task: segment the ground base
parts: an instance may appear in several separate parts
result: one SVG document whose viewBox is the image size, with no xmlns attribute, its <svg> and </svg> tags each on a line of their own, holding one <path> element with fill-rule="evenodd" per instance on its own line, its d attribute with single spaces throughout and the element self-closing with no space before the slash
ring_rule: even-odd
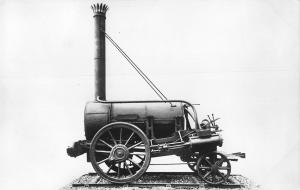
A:
<svg viewBox="0 0 300 190">
<path fill-rule="evenodd" d="M 202 181 L 200 179 L 195 173 L 189 172 L 147 172 L 138 180 L 132 183 L 123 185 L 114 184 L 107 181 L 103 179 L 94 173 L 86 174 L 75 180 L 69 185 L 61 189 L 63 190 L 76 189 L 80 190 L 91 189 L 117 189 L 121 188 L 132 189 L 138 189 L 142 188 L 153 189 L 259 189 L 259 186 L 256 186 L 252 183 L 246 178 L 240 175 L 231 175 L 226 183 L 216 186 L 209 185 Z"/>
</svg>

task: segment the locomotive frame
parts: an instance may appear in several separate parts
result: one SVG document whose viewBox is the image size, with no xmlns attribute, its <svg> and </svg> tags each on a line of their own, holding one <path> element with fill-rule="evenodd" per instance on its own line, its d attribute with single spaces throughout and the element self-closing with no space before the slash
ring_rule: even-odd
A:
<svg viewBox="0 0 300 190">
<path fill-rule="evenodd" d="M 95 101 L 89 102 L 86 105 L 84 117 L 85 123 L 85 133 L 86 139 L 75 142 L 72 147 L 67 148 L 68 156 L 75 157 L 87 153 L 87 161 L 91 163 L 94 169 L 100 176 L 109 181 L 115 183 L 129 183 L 138 179 L 147 169 L 150 164 L 151 158 L 156 157 L 172 155 L 179 156 L 182 161 L 186 163 L 193 172 L 197 172 L 200 178 L 206 182 L 214 185 L 222 183 L 226 181 L 230 175 L 231 169 L 230 161 L 236 161 L 238 158 L 229 158 L 232 156 L 245 158 L 245 154 L 240 152 L 226 155 L 217 151 L 217 146 L 221 147 L 223 143 L 219 128 L 216 122 L 219 118 L 215 118 L 213 114 L 199 124 L 197 113 L 193 104 L 183 100 L 168 100 L 161 92 L 114 41 L 105 33 L 105 15 L 108 8 L 105 4 L 97 4 L 92 6 L 94 13 L 96 28 L 96 55 L 95 59 L 96 73 L 96 88 Z M 120 52 L 125 57 L 162 100 L 130 101 L 106 101 L 105 90 L 105 37 L 109 39 Z"/>
</svg>

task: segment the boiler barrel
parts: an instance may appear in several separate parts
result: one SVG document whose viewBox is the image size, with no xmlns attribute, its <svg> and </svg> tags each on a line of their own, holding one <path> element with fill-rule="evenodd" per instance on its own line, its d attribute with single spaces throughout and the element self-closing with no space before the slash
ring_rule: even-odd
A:
<svg viewBox="0 0 300 190">
<path fill-rule="evenodd" d="M 183 129 L 183 123 L 184 111 L 182 103 L 171 103 L 173 104 L 163 102 L 159 103 L 113 103 L 91 102 L 87 102 L 85 109 L 84 119 L 85 125 L 85 133 L 87 140 L 91 140 L 97 131 L 105 125 L 112 122 L 117 121 L 123 121 L 127 122 L 132 123 L 138 126 L 145 132 L 145 127 L 146 123 L 149 119 L 153 119 L 153 124 L 154 132 L 156 131 L 158 135 L 157 137 L 161 137 L 165 134 L 159 134 L 158 131 L 162 132 L 166 131 L 165 133 L 166 135 L 170 133 L 175 130 L 175 125 L 181 129 Z M 183 122 L 176 123 L 176 118 Z"/>
</svg>

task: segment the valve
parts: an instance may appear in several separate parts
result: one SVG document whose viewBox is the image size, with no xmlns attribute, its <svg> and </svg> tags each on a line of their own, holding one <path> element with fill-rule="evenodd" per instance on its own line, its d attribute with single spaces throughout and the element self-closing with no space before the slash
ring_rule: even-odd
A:
<svg viewBox="0 0 300 190">
<path fill-rule="evenodd" d="M 199 125 L 204 129 L 206 129 L 213 128 L 217 131 L 219 128 L 218 124 L 217 126 L 215 122 L 221 118 L 216 118 L 215 119 L 214 114 L 212 114 L 211 118 L 210 115 L 207 115 L 208 119 L 206 119 L 202 120 L 201 124 Z"/>
</svg>

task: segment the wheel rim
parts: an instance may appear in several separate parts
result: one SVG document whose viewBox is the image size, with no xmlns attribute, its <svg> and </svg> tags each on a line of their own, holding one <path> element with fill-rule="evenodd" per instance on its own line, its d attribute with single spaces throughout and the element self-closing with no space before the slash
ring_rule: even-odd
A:
<svg viewBox="0 0 300 190">
<path fill-rule="evenodd" d="M 149 141 L 145 134 L 137 127 L 131 124 L 123 122 L 116 122 L 107 125 L 102 128 L 97 132 L 92 141 L 90 149 L 90 156 L 92 165 L 96 172 L 105 179 L 112 182 L 117 183 L 126 183 L 131 182 L 139 178 L 147 169 L 149 165 L 150 161 L 150 148 Z"/>
<path fill-rule="evenodd" d="M 229 161 L 226 156 L 218 152 L 213 152 L 202 156 L 198 159 L 197 166 L 198 175 L 199 175 L 201 179 L 210 184 L 216 185 L 222 183 L 226 181 L 230 175 L 231 170 L 231 166 Z"/>
</svg>

